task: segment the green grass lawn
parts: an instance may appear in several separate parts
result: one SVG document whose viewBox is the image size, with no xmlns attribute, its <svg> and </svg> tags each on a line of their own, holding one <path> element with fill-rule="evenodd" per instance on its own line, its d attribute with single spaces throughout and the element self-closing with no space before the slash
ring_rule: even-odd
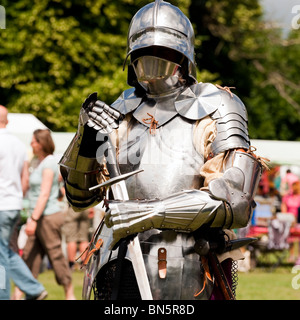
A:
<svg viewBox="0 0 300 320">
<path fill-rule="evenodd" d="M 40 274 L 38 279 L 44 286 L 48 292 L 48 295 L 47 300 L 64 300 L 64 292 L 63 287 L 58 285 L 55 280 L 55 276 L 53 271 L 51 270 L 47 270 Z M 84 272 L 82 271 L 73 271 L 72 276 L 72 280 L 76 299 L 81 300 L 82 286 L 83 282 Z"/>
<path fill-rule="evenodd" d="M 46 270 L 39 274 L 38 280 L 43 284 L 48 293 L 48 298 L 47 296 L 46 300 L 63 300 L 65 299 L 64 295 L 64 291 L 63 287 L 57 284 L 55 278 L 55 276 L 53 270 Z M 83 282 L 84 272 L 82 271 L 74 271 L 72 274 L 72 281 L 74 289 L 74 292 L 77 300 L 81 300 L 82 286 Z M 13 293 L 14 289 L 14 285 L 12 282 L 11 290 Z"/>
<path fill-rule="evenodd" d="M 238 285 L 236 293 L 237 300 L 300 300 L 300 289 L 293 288 L 292 284 L 293 278 L 300 274 L 300 270 L 296 273 L 292 273 L 292 266 L 284 266 L 286 267 L 281 267 L 271 272 L 264 268 L 257 268 L 250 272 L 246 273 L 239 273 L 238 278 Z M 51 270 L 47 270 L 40 274 L 39 278 L 40 282 L 44 285 L 49 294 L 46 300 L 64 300 L 64 295 L 63 288 L 56 283 L 53 271 Z M 81 300 L 81 292 L 84 272 L 80 271 L 73 271 L 73 283 L 75 291 L 75 295 L 78 300 Z M 298 281 L 300 287 L 300 278 Z M 297 282 L 295 277 L 294 282 Z"/>
<path fill-rule="evenodd" d="M 297 273 L 300 274 L 300 270 L 296 273 L 292 273 L 292 267 L 285 267 L 283 268 L 279 268 L 272 272 L 261 268 L 257 268 L 249 273 L 239 273 L 239 279 L 238 286 L 236 294 L 238 300 L 300 300 L 300 289 L 294 288 L 292 287 L 293 277 L 295 282 L 300 284 L 300 280 L 296 280 Z"/>
</svg>

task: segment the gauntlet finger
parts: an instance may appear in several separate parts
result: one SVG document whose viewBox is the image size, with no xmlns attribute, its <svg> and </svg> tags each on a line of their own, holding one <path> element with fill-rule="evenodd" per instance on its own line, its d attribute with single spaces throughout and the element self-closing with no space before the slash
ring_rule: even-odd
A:
<svg viewBox="0 0 300 320">
<path fill-rule="evenodd" d="M 101 127 L 95 123 L 95 122 L 90 119 L 89 119 L 87 123 L 88 126 L 98 131 L 102 129 L 102 127 Z"/>
<path fill-rule="evenodd" d="M 105 128 L 94 120 L 89 119 L 87 123 L 88 126 L 98 131 L 103 134 L 110 134 L 112 131 L 113 130 L 109 127 Z"/>
<path fill-rule="evenodd" d="M 153 217 L 153 211 L 150 212 L 141 214 L 136 214 L 136 215 L 132 213 L 128 214 L 124 214 L 115 216 L 111 215 L 110 218 L 110 225 L 111 225 L 114 232 L 116 231 L 120 232 L 122 230 L 126 230 L 127 234 L 133 232 L 142 232 L 143 230 L 143 226 L 147 221 Z"/>
<path fill-rule="evenodd" d="M 105 216 L 105 223 L 108 228 L 111 228 L 113 225 L 111 221 L 111 212 L 110 210 L 108 211 L 107 212 Z"/>
<path fill-rule="evenodd" d="M 88 114 L 91 119 L 92 117 L 92 121 L 101 128 L 101 129 L 106 131 L 107 133 L 111 133 L 113 130 L 108 121 L 107 121 L 100 116 L 99 116 L 94 112 L 89 112 Z"/>
<path fill-rule="evenodd" d="M 99 100 L 98 99 L 95 103 L 95 107 L 92 109 L 97 108 L 97 112 L 101 113 L 104 112 L 110 115 L 113 119 L 118 120 L 121 118 L 121 113 L 114 109 L 109 106 L 103 102 Z M 93 111 L 95 111 L 94 109 Z"/>
<path fill-rule="evenodd" d="M 96 119 L 100 118 L 107 122 L 113 129 L 117 129 L 119 127 L 117 122 L 116 122 L 114 118 L 113 118 L 108 114 L 104 112 L 99 112 L 100 108 L 96 107 L 95 106 L 92 110 L 92 113 L 97 115 L 98 118 Z"/>
</svg>

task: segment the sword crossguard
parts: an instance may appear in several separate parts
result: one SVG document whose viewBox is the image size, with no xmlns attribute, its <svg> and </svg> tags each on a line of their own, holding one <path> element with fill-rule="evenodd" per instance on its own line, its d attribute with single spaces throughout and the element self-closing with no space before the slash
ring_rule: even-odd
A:
<svg viewBox="0 0 300 320">
<path fill-rule="evenodd" d="M 128 173 L 117 176 L 106 181 L 102 183 L 97 185 L 90 188 L 89 187 L 89 191 L 99 188 L 104 187 L 109 187 L 115 184 L 125 180 L 130 177 L 143 171 L 144 171 L 143 169 L 139 169 Z"/>
</svg>

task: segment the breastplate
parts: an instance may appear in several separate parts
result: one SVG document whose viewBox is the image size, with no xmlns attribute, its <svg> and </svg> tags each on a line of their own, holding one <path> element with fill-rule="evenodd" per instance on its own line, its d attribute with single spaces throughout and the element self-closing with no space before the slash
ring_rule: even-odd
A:
<svg viewBox="0 0 300 320">
<path fill-rule="evenodd" d="M 119 162 L 121 173 L 125 173 L 142 168 L 144 171 L 126 180 L 129 196 L 132 199 L 147 199 L 162 198 L 184 189 L 198 189 L 201 185 L 201 181 L 199 175 L 200 169 L 203 164 L 203 157 L 195 149 L 193 145 L 193 135 L 194 121 L 184 119 L 177 114 L 170 121 L 156 129 L 151 135 L 149 128 L 136 120 L 128 134 L 127 139 L 120 140 L 119 151 Z"/>
<path fill-rule="evenodd" d="M 127 179 L 126 183 L 129 199 L 148 199 L 163 198 L 184 189 L 198 189 L 203 185 L 199 174 L 204 162 L 203 156 L 198 153 L 193 144 L 193 132 L 196 121 L 187 119 L 178 114 L 169 101 L 165 109 L 162 100 L 159 105 L 149 104 L 142 105 L 132 117 L 130 123 L 121 123 L 120 132 L 125 131 L 125 134 L 120 135 L 118 147 L 118 160 L 121 173 L 126 173 L 143 168 L 142 172 Z M 199 291 L 203 286 L 203 269 L 199 260 L 199 255 L 194 252 L 194 238 L 192 234 L 184 233 L 178 233 L 172 230 L 162 230 L 152 229 L 139 234 L 142 252 L 152 293 L 155 300 L 169 299 L 174 300 L 195 298 L 194 293 Z M 167 277 L 161 280 L 158 274 L 158 262 L 157 253 L 163 247 L 167 253 Z M 160 125 L 151 133 L 149 126 L 143 122 L 143 118 L 149 118 L 149 114 L 153 115 Z M 195 299 L 204 299 L 211 295 L 212 283 L 206 285 L 205 293 Z M 111 260 L 116 259 L 116 253 L 112 252 Z M 107 260 L 107 254 L 102 256 Z M 128 251 L 127 258 L 131 259 Z"/>
</svg>

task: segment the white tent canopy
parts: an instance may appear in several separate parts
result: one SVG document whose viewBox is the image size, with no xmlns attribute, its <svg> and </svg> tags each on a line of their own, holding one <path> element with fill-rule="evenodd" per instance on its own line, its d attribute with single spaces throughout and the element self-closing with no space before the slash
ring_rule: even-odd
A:
<svg viewBox="0 0 300 320">
<path fill-rule="evenodd" d="M 33 132 L 37 129 L 48 129 L 41 121 L 31 114 L 27 114 L 9 113 L 8 116 L 8 121 L 7 129 L 13 134 L 19 138 L 25 145 L 27 147 L 29 158 L 31 158 L 32 154 L 30 143 L 32 138 Z M 58 159 L 64 152 L 71 141 L 75 133 L 51 132 L 55 145 L 55 154 Z"/>
<path fill-rule="evenodd" d="M 282 165 L 293 165 L 300 166 L 300 141 L 292 141 L 258 140 L 251 140 L 251 145 L 257 148 L 256 154 L 260 156 L 264 157 L 269 159 L 271 163 Z"/>
<path fill-rule="evenodd" d="M 8 113 L 8 122 L 7 129 L 8 129 L 14 133 L 20 133 L 22 134 L 27 133 L 31 133 L 31 135 L 33 131 L 37 129 L 46 129 L 47 127 L 38 119 L 33 115 L 31 114 L 21 113 Z"/>
</svg>

